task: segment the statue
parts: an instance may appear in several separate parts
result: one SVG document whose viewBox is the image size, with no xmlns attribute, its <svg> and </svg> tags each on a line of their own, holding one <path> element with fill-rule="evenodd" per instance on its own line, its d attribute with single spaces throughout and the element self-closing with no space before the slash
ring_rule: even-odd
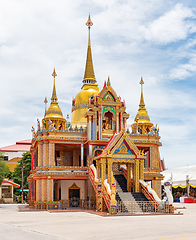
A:
<svg viewBox="0 0 196 240">
<path fill-rule="evenodd" d="M 43 119 L 43 129 L 46 129 L 46 121 L 47 120 Z"/>
<path fill-rule="evenodd" d="M 41 130 L 40 126 L 40 122 L 38 118 L 37 121 L 37 131 L 40 131 Z"/>
<path fill-rule="evenodd" d="M 166 193 L 167 199 L 170 205 L 171 204 L 173 203 L 173 196 L 171 190 L 171 186 L 170 182 L 165 182 L 164 185 L 164 192 Z"/>
<path fill-rule="evenodd" d="M 55 130 L 55 125 L 49 118 L 48 122 L 49 130 Z"/>
<path fill-rule="evenodd" d="M 107 117 L 105 117 L 105 120 L 103 124 L 103 129 L 107 130 L 111 130 L 112 128 L 111 124 L 109 122 L 109 118 Z"/>
<path fill-rule="evenodd" d="M 35 134 L 36 136 L 35 131 L 35 129 L 32 125 L 31 133 L 32 131 L 32 137 L 35 138 Z"/>
</svg>

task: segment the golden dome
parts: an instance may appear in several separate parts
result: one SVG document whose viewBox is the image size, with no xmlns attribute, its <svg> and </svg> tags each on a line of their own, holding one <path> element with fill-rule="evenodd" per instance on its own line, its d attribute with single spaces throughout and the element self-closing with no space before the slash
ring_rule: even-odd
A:
<svg viewBox="0 0 196 240">
<path fill-rule="evenodd" d="M 89 98 L 93 95 L 98 95 L 99 93 L 99 89 L 97 84 L 88 84 L 90 85 L 84 84 L 83 88 L 76 96 L 74 101 L 76 102 L 72 108 L 72 121 L 71 119 L 72 125 L 78 125 L 78 126 L 82 125 L 82 126 L 86 125 L 87 121 L 87 120 L 84 116 L 84 115 L 88 109 Z"/>
<path fill-rule="evenodd" d="M 140 108 L 139 107 L 138 112 L 135 118 L 135 122 L 139 121 L 138 122 L 138 124 L 143 123 L 148 124 L 152 124 L 150 121 L 150 119 L 147 112 L 146 108 Z"/>
<path fill-rule="evenodd" d="M 51 104 L 47 111 L 46 112 L 45 118 L 51 119 L 54 118 L 63 118 L 63 115 L 59 106 L 57 102 L 51 102 Z"/>
</svg>

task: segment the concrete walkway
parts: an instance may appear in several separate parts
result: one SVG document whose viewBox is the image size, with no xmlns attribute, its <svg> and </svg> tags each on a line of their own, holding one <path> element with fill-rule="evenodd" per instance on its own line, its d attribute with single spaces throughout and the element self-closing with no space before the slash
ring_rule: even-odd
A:
<svg viewBox="0 0 196 240">
<path fill-rule="evenodd" d="M 85 212 L 66 212 L 50 213 L 46 211 L 38 212 L 18 212 L 18 205 L 8 205 L 0 204 L 0 239 L 3 240 L 55 240 L 60 240 L 64 239 L 69 240 L 79 240 L 83 239 L 87 240 L 92 239 L 110 240 L 117 239 L 134 239 L 138 240 L 141 239 L 160 240 L 173 239 L 196 240 L 196 204 L 181 204 L 179 203 L 174 206 L 185 207 L 187 208 L 178 210 L 184 214 L 180 215 L 136 216 L 128 216 L 104 217 Z"/>
</svg>

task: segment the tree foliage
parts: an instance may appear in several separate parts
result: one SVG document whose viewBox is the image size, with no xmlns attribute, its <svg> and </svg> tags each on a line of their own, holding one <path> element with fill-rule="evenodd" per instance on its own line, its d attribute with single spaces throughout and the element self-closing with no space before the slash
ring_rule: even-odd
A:
<svg viewBox="0 0 196 240">
<path fill-rule="evenodd" d="M 23 162 L 23 187 L 24 189 L 28 189 L 28 185 L 27 178 L 30 174 L 31 166 L 31 154 L 28 150 L 27 152 L 23 153 L 22 158 L 19 162 L 19 164 L 15 167 L 13 176 L 14 178 L 14 182 L 18 183 L 18 185 L 19 183 L 21 187 L 22 185 L 22 160 Z"/>
<path fill-rule="evenodd" d="M 9 178 L 9 177 L 11 174 L 11 172 L 9 168 L 3 160 L 4 160 L 4 155 L 1 151 L 0 154 L 0 185 L 2 184 L 3 178 Z"/>
</svg>

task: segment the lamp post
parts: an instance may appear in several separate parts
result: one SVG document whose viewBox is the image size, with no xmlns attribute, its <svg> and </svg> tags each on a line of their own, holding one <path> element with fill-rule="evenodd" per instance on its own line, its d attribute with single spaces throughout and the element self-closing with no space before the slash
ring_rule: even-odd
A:
<svg viewBox="0 0 196 240">
<path fill-rule="evenodd" d="M 22 204 L 23 202 L 23 157 L 22 159 Z"/>
</svg>

